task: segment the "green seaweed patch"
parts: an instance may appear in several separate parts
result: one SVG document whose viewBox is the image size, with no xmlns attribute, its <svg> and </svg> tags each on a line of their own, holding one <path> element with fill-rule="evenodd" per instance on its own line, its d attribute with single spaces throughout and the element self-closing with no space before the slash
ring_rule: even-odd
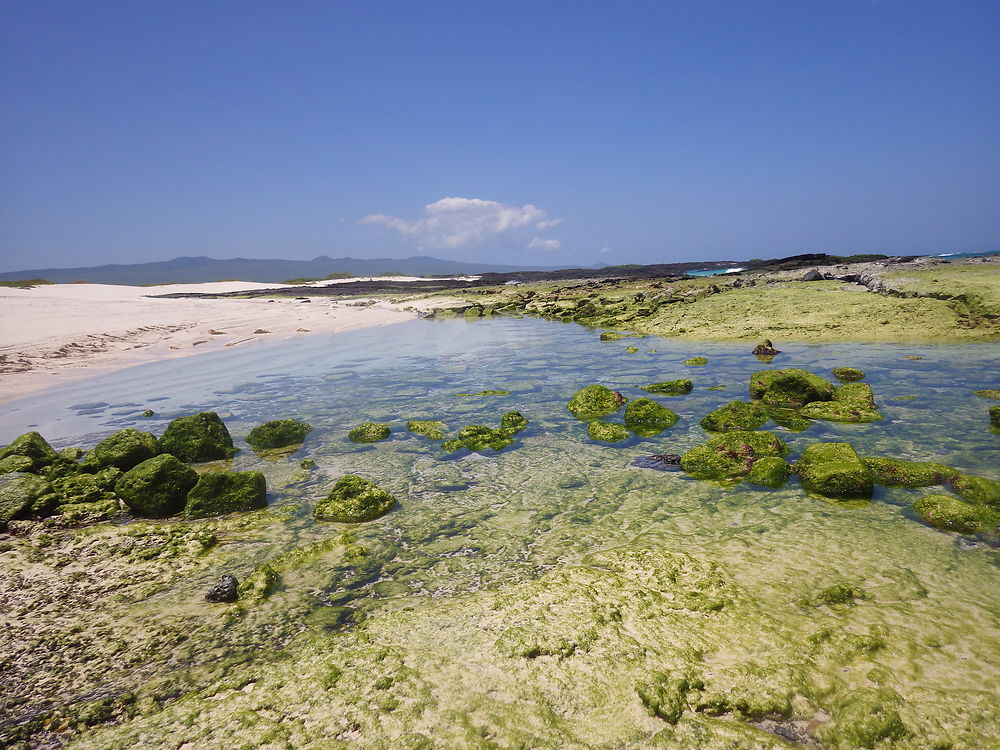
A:
<svg viewBox="0 0 1000 750">
<path fill-rule="evenodd" d="M 691 379 L 677 379 L 679 380 L 666 381 L 652 384 L 642 387 L 641 390 L 651 393 L 665 395 L 684 395 L 688 394 L 692 391 L 693 385 Z"/>
<path fill-rule="evenodd" d="M 918 499 L 913 505 L 914 510 L 927 523 L 935 528 L 963 533 L 978 533 L 993 529 L 1000 523 L 1000 513 L 982 505 L 971 503 L 945 494 L 932 494 Z"/>
<path fill-rule="evenodd" d="M 849 367 L 837 367 L 832 369 L 832 373 L 836 378 L 842 382 L 856 382 L 864 379 L 865 373 L 860 369 Z"/>
<path fill-rule="evenodd" d="M 268 598 L 280 588 L 281 582 L 281 577 L 267 562 L 256 566 L 250 575 L 237 586 L 238 598 L 242 603 L 258 603 Z"/>
<path fill-rule="evenodd" d="M 914 462 L 882 457 L 874 457 L 862 459 L 871 471 L 876 483 L 888 487 L 904 487 L 913 488 L 944 484 L 951 478 L 958 476 L 959 472 L 953 468 L 942 464 L 930 462 Z"/>
<path fill-rule="evenodd" d="M 720 407 L 704 417 L 700 422 L 701 426 L 709 432 L 722 432 L 738 430 L 747 431 L 756 430 L 767 422 L 769 417 L 765 408 L 758 403 L 749 403 L 738 401 L 734 401 Z"/>
<path fill-rule="evenodd" d="M 492 389 L 490 390 L 484 390 L 474 393 L 462 393 L 454 394 L 455 397 L 467 397 L 490 396 L 506 396 L 511 394 L 512 392 L 508 390 L 500 390 Z"/>
<path fill-rule="evenodd" d="M 840 605 L 853 606 L 858 599 L 863 599 L 867 598 L 864 591 L 855 586 L 845 583 L 838 583 L 820 590 L 816 596 L 817 603 L 827 605 Z"/>
<path fill-rule="evenodd" d="M 982 397 L 991 399 L 1000 400 L 1000 390 L 990 389 L 980 390 L 974 391 L 974 394 Z"/>
<path fill-rule="evenodd" d="M 407 423 L 407 430 L 412 433 L 421 435 L 435 441 L 444 439 L 444 434 L 447 428 L 443 421 L 431 420 L 409 420 Z"/>
<path fill-rule="evenodd" d="M 713 385 L 715 386 L 710 386 L 706 388 L 706 390 L 713 391 L 723 391 L 727 389 L 727 385 Z"/>
<path fill-rule="evenodd" d="M 625 404 L 626 400 L 620 393 L 598 384 L 591 384 L 577 391 L 569 401 L 566 408 L 577 419 L 585 421 L 606 416 L 618 411 Z"/>
<path fill-rule="evenodd" d="M 681 364 L 688 366 L 704 366 L 708 364 L 708 359 L 702 356 L 697 356 L 686 360 Z"/>
<path fill-rule="evenodd" d="M 611 443 L 624 441 L 630 438 L 631 434 L 625 426 L 617 423 L 611 423 L 596 421 L 591 421 L 588 425 L 588 435 L 590 439 L 595 441 Z"/>
<path fill-rule="evenodd" d="M 896 708 L 903 702 L 898 694 L 888 688 L 858 688 L 837 700 L 831 711 L 832 721 L 819 727 L 819 736 L 826 747 L 842 750 L 855 750 L 887 746 L 907 736 L 908 732 Z"/>
<path fill-rule="evenodd" d="M 765 457 L 776 457 L 783 458 L 789 454 L 789 447 L 775 435 L 767 431 L 734 431 L 715 436 L 706 442 L 691 449 L 682 456 L 680 465 L 684 472 L 695 478 L 721 480 L 746 477 L 750 472 L 755 462 Z"/>
<path fill-rule="evenodd" d="M 626 353 L 631 354 L 637 353 L 639 350 L 637 347 L 633 346 L 630 346 L 626 347 Z"/>
<path fill-rule="evenodd" d="M 870 499 L 873 492 L 873 477 L 871 469 L 859 458 L 853 446 L 848 443 L 831 443 L 811 443 L 803 452 L 796 466 L 796 470 L 802 485 L 806 490 L 828 498 L 848 500 Z"/>
<path fill-rule="evenodd" d="M 666 406 L 646 398 L 638 398 L 629 402 L 625 409 L 624 416 L 625 426 L 636 435 L 642 437 L 653 437 L 674 425 L 679 419 L 678 415 Z"/>
<path fill-rule="evenodd" d="M 522 431 L 529 425 L 529 420 L 518 411 L 513 410 L 505 413 L 501 419 L 501 429 L 513 435 Z"/>
<path fill-rule="evenodd" d="M 636 692 L 643 705 L 650 714 L 672 725 L 676 725 L 684 713 L 689 707 L 688 693 L 698 692 L 704 689 L 704 682 L 689 675 L 655 672 L 650 675 L 649 679 L 636 685 Z"/>
<path fill-rule="evenodd" d="M 314 429 L 307 423 L 293 419 L 282 419 L 269 421 L 253 428 L 246 438 L 247 443 L 257 450 L 265 450 L 282 448 L 303 443 L 306 437 Z"/>
<path fill-rule="evenodd" d="M 374 520 L 386 514 L 396 505 L 397 501 L 393 495 L 379 487 L 371 481 L 355 475 L 346 475 L 337 480 L 327 497 L 316 503 L 313 514 L 316 519 L 346 523 L 356 523 Z"/>
<path fill-rule="evenodd" d="M 390 435 L 390 429 L 387 423 L 364 422 L 349 431 L 348 438 L 351 442 L 360 443 L 371 443 L 381 441 L 387 439 Z"/>
<path fill-rule="evenodd" d="M 970 502 L 989 506 L 1000 509 L 1000 482 L 991 479 L 969 475 L 960 475 L 950 478 L 949 483 L 953 491 L 965 500 Z"/>
</svg>

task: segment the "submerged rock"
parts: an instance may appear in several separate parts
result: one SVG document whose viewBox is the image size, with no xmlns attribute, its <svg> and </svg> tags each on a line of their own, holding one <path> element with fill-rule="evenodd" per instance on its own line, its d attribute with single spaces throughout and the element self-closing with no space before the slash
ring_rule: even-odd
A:
<svg viewBox="0 0 1000 750">
<path fill-rule="evenodd" d="M 682 364 L 689 366 L 703 366 L 708 364 L 708 359 L 702 356 L 697 356 L 685 360 Z"/>
<path fill-rule="evenodd" d="M 795 468 L 805 489 L 826 497 L 837 499 L 870 499 L 873 492 L 873 478 L 871 470 L 858 456 L 853 446 L 848 443 L 815 443 L 806 447 Z"/>
<path fill-rule="evenodd" d="M 717 409 L 704 417 L 699 424 L 706 430 L 712 432 L 721 432 L 737 430 L 752 431 L 762 426 L 768 419 L 768 415 L 764 407 L 759 404 L 734 401 Z"/>
<path fill-rule="evenodd" d="M 790 472 L 790 466 L 784 459 L 776 456 L 766 456 L 755 461 L 746 477 L 746 482 L 753 485 L 764 486 L 774 488 L 780 487 L 787 482 Z"/>
<path fill-rule="evenodd" d="M 51 488 L 45 480 L 38 476 L 28 473 L 14 472 L 0 476 L 0 525 L 12 520 L 27 518 L 32 514 L 33 507 L 38 500 L 51 492 Z"/>
<path fill-rule="evenodd" d="M 520 432 L 528 426 L 529 420 L 523 416 L 520 412 L 512 410 L 505 413 L 501 419 L 501 429 L 512 435 Z"/>
<path fill-rule="evenodd" d="M 239 582 L 233 575 L 227 574 L 223 574 L 220 579 L 205 595 L 205 600 L 209 602 L 218 603 L 231 603 L 237 601 L 239 596 L 238 591 Z"/>
<path fill-rule="evenodd" d="M 681 470 L 681 456 L 677 454 L 655 454 L 657 455 L 642 456 L 635 458 L 630 465 L 639 468 L 646 468 L 661 471 L 677 472 Z"/>
<path fill-rule="evenodd" d="M 592 384 L 577 391 L 567 404 L 567 408 L 578 420 L 587 420 L 596 419 L 614 413 L 620 409 L 626 400 L 619 392 L 613 391 L 602 385 Z"/>
<path fill-rule="evenodd" d="M 798 407 L 811 402 L 832 400 L 835 392 L 833 384 L 814 374 L 799 368 L 790 368 L 783 370 L 763 370 L 752 374 L 750 382 L 750 397 L 769 405 Z"/>
<path fill-rule="evenodd" d="M 282 419 L 269 421 L 253 428 L 246 438 L 247 443 L 257 450 L 275 449 L 303 443 L 306 437 L 312 430 L 312 426 L 307 423 L 292 419 Z"/>
<path fill-rule="evenodd" d="M 725 479 L 746 477 L 757 460 L 768 456 L 783 458 L 788 455 L 789 449 L 774 433 L 764 431 L 733 431 L 716 436 L 706 442 L 687 451 L 681 459 L 681 467 L 687 474 L 700 479 Z"/>
<path fill-rule="evenodd" d="M 469 425 L 459 431 L 457 438 L 445 442 L 442 447 L 450 453 L 463 448 L 476 452 L 486 450 L 500 450 L 512 444 L 514 432 L 502 428 L 496 429 L 483 425 Z"/>
<path fill-rule="evenodd" d="M 668 395 L 686 395 L 692 391 L 693 385 L 691 379 L 679 379 L 677 380 L 654 383 L 641 388 L 643 390 L 650 393 Z"/>
<path fill-rule="evenodd" d="M 864 379 L 865 373 L 859 369 L 848 367 L 837 367 L 832 369 L 832 373 L 836 378 L 842 382 L 855 382 Z"/>
<path fill-rule="evenodd" d="M 753 355 L 760 356 L 772 357 L 780 354 L 780 350 L 775 349 L 771 341 L 769 340 L 764 340 L 756 346 L 752 352 Z"/>
<path fill-rule="evenodd" d="M 393 508 L 397 501 L 395 497 L 368 480 L 355 475 L 346 475 L 337 480 L 327 497 L 316 503 L 313 514 L 316 519 L 347 523 L 355 523 L 373 520 L 386 514 Z"/>
<path fill-rule="evenodd" d="M 630 337 L 630 334 L 626 334 L 613 331 L 605 331 L 600 334 L 600 341 L 612 341 Z"/>
<path fill-rule="evenodd" d="M 184 507 L 187 494 L 198 482 L 198 474 L 172 454 L 164 453 L 139 464 L 121 476 L 115 484 L 115 492 L 136 515 L 150 517 L 166 517 L 180 512 Z"/>
<path fill-rule="evenodd" d="M 210 472 L 201 475 L 193 488 L 188 492 L 185 507 L 185 515 L 190 518 L 199 518 L 259 509 L 267 506 L 266 495 L 266 483 L 264 475 L 258 471 L 245 472 Z"/>
<path fill-rule="evenodd" d="M 665 406 L 646 398 L 638 398 L 628 403 L 625 410 L 624 419 L 626 427 L 635 434 L 641 437 L 652 437 L 674 425 L 678 419 L 678 415 Z"/>
<path fill-rule="evenodd" d="M 831 421 L 849 423 L 867 423 L 881 420 L 882 416 L 875 403 L 871 387 L 865 383 L 847 383 L 837 388 L 831 401 L 824 401 L 809 403 L 802 407 L 801 414 L 806 417 Z"/>
<path fill-rule="evenodd" d="M 111 435 L 98 443 L 93 449 L 88 459 L 97 463 L 102 466 L 114 467 L 126 471 L 144 461 L 156 456 L 159 452 L 157 438 L 151 433 L 145 433 L 133 428 L 125 428 Z"/>
<path fill-rule="evenodd" d="M 446 427 L 445 423 L 441 421 L 431 420 L 411 420 L 407 422 L 407 430 L 416 434 L 422 435 L 432 440 L 443 440 Z"/>
<path fill-rule="evenodd" d="M 913 462 L 889 458 L 875 457 L 862 460 L 871 470 L 876 484 L 891 487 L 895 486 L 912 488 L 943 484 L 960 473 L 957 470 L 942 464 L 929 462 Z"/>
<path fill-rule="evenodd" d="M 47 441 L 37 432 L 32 431 L 20 436 L 0 451 L 0 461 L 13 456 L 18 456 L 29 459 L 31 463 L 31 471 L 36 472 L 56 461 L 59 456 Z"/>
<path fill-rule="evenodd" d="M 625 426 L 617 423 L 609 423 L 597 421 L 591 421 L 588 425 L 588 435 L 591 440 L 603 442 L 620 442 L 630 438 L 631 434 Z"/>
<path fill-rule="evenodd" d="M 159 452 L 170 454 L 183 461 L 190 462 L 202 462 L 230 458 L 235 452 L 231 435 L 219 415 L 211 410 L 173 419 L 167 426 L 163 435 L 159 440 Z"/>
<path fill-rule="evenodd" d="M 977 533 L 995 528 L 1000 521 L 1000 513 L 978 504 L 967 502 L 949 495 L 933 494 L 921 498 L 914 502 L 913 508 L 924 521 L 937 528 L 964 533 Z"/>
<path fill-rule="evenodd" d="M 954 492 L 967 501 L 1000 509 L 1000 482 L 990 479 L 969 475 L 959 475 L 950 479 L 949 483 Z"/>
<path fill-rule="evenodd" d="M 353 442 L 362 443 L 369 443 L 381 441 L 387 439 L 390 434 L 390 429 L 387 423 L 364 422 L 351 430 L 348 434 L 348 439 Z"/>
</svg>

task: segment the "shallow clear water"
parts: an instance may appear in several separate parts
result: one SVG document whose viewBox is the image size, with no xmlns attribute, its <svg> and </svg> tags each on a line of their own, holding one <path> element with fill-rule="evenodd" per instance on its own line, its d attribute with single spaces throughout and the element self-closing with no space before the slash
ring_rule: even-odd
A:
<svg viewBox="0 0 1000 750">
<path fill-rule="evenodd" d="M 511 623 L 528 624 L 564 643 L 581 618 L 576 602 L 596 598 L 623 611 L 628 630 L 608 637 L 611 651 L 634 641 L 644 654 L 587 663 L 585 648 L 548 666 L 601 687 L 589 698 L 552 698 L 567 723 L 542 735 L 544 746 L 564 746 L 564 732 L 588 738 L 582 747 L 609 742 L 587 712 L 633 710 L 635 679 L 667 663 L 707 665 L 718 676 L 754 657 L 776 664 L 799 659 L 812 681 L 832 680 L 845 690 L 863 685 L 877 666 L 893 676 L 889 684 L 916 707 L 908 725 L 934 720 L 942 733 L 958 738 L 947 717 L 957 703 L 1000 690 L 1000 574 L 994 549 L 923 526 L 908 507 L 914 498 L 937 490 L 878 489 L 872 503 L 853 508 L 805 495 L 794 481 L 778 490 L 697 482 L 676 474 L 628 467 L 635 456 L 682 452 L 707 438 L 697 420 L 724 402 L 746 398 L 750 373 L 766 367 L 802 367 L 827 377 L 832 367 L 847 365 L 865 370 L 885 420 L 864 426 L 817 422 L 799 434 L 768 424 L 793 447 L 792 460 L 811 441 L 850 440 L 861 454 L 944 462 L 965 472 L 1000 479 L 1000 438 L 988 430 L 987 402 L 972 391 L 1000 387 L 1000 346 L 787 345 L 771 365 L 760 363 L 745 344 L 693 344 L 650 337 L 599 343 L 595 330 L 532 319 L 411 323 L 143 366 L 5 405 L 0 442 L 35 428 L 57 445 L 88 445 L 123 425 L 159 432 L 170 418 L 206 408 L 220 412 L 241 448 L 232 467 L 262 469 L 268 478 L 271 507 L 245 526 L 232 519 L 218 527 L 223 544 L 185 574 L 183 584 L 163 584 L 122 620 L 133 624 L 168 616 L 184 627 L 210 617 L 195 600 L 223 572 L 245 573 L 305 545 L 336 540 L 345 526 L 312 521 L 311 506 L 343 472 L 369 477 L 401 499 L 398 509 L 376 522 L 354 526 L 351 542 L 364 548 L 363 560 L 320 554 L 283 571 L 283 590 L 244 618 L 236 631 L 206 632 L 119 680 L 124 687 L 212 655 L 222 664 L 254 643 L 287 640 L 333 607 L 349 606 L 349 625 L 336 646 L 371 668 L 352 632 L 398 649 L 435 696 L 437 710 L 472 716 L 483 710 L 495 735 L 513 737 L 511 726 L 535 719 L 516 715 L 496 725 L 519 686 L 556 678 L 540 657 L 526 665 L 493 645 L 511 641 Z M 685 397 L 652 396 L 682 416 L 677 425 L 658 436 L 611 447 L 587 441 L 586 426 L 568 415 L 564 404 L 579 387 L 598 381 L 634 399 L 646 383 L 690 377 L 696 389 Z M 722 595 L 739 618 L 685 623 L 628 619 L 629 608 L 671 564 L 690 572 L 695 590 L 719 568 Z M 406 419 L 442 419 L 452 432 L 471 423 L 494 425 L 512 408 L 532 421 L 512 448 L 495 455 L 445 455 L 435 443 L 405 431 Z M 802 654 L 802 644 L 825 626 L 856 635 L 883 628 L 888 645 L 861 668 Z M 305 419 L 315 427 L 302 448 L 291 456 L 257 457 L 241 440 L 253 425 L 285 416 Z M 619 551 L 667 550 L 688 562 L 649 561 L 647 572 L 600 582 L 578 580 L 579 570 L 612 571 L 620 562 L 592 561 Z M 869 593 L 870 601 L 845 611 L 803 610 L 800 604 L 825 586 L 846 581 Z M 347 430 L 364 420 L 391 422 L 392 438 L 366 447 L 346 441 Z M 653 656 L 666 640 L 683 645 L 685 656 Z M 325 715 L 312 696 L 298 696 L 301 712 Z M 181 714 L 150 720 L 168 734 Z M 387 741 L 396 735 L 380 723 L 367 737 Z M 511 390 L 509 396 L 456 396 L 487 389 Z M 681 364 L 695 354 L 709 358 L 702 368 Z M 314 659 L 303 655 L 294 668 L 308 674 Z M 479 665 L 481 679 L 469 681 L 467 662 Z M 318 463 L 311 473 L 298 467 L 306 456 Z M 199 686 L 218 675 L 184 677 Z M 579 592 L 550 602 L 552 590 Z"/>
</svg>

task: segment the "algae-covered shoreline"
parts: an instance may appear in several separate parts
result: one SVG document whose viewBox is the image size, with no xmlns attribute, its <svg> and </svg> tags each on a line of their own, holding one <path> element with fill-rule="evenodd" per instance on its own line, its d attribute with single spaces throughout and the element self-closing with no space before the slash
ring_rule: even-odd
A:
<svg viewBox="0 0 1000 750">
<path fill-rule="evenodd" d="M 0 581 L 7 614 L 4 733 L 28 747 L 351 747 L 981 747 L 1000 732 L 1000 642 L 996 641 L 998 553 L 982 536 L 936 530 L 918 520 L 914 501 L 948 489 L 877 486 L 871 501 L 842 502 L 806 493 L 794 479 L 778 489 L 689 479 L 682 474 L 629 467 L 636 456 L 687 452 L 711 437 L 699 421 L 735 399 L 748 399 L 747 380 L 758 370 L 802 366 L 833 382 L 832 370 L 848 364 L 862 371 L 884 419 L 871 423 L 812 422 L 803 432 L 768 423 L 796 461 L 810 443 L 851 442 L 861 454 L 940 462 L 968 474 L 998 479 L 984 393 L 1000 387 L 989 367 L 997 345 L 949 347 L 790 346 L 768 366 L 742 346 L 628 338 L 603 342 L 589 329 L 531 320 L 477 320 L 406 324 L 398 345 L 387 330 L 382 344 L 308 356 L 303 341 L 254 362 L 249 351 L 231 372 L 204 367 L 209 390 L 173 391 L 148 368 L 146 379 L 107 381 L 116 398 L 160 391 L 171 398 L 151 403 L 78 403 L 100 437 L 127 425 L 161 434 L 173 418 L 203 408 L 221 408 L 239 453 L 198 470 L 261 471 L 267 478 L 269 508 L 204 519 L 162 519 L 66 528 L 24 521 L 0 555 Z M 587 425 L 565 409 L 575 391 L 592 382 L 601 382 L 633 402 L 649 396 L 679 417 L 652 437 L 634 436 L 617 447 L 587 439 Z M 339 476 L 363 475 L 399 499 L 394 511 L 357 525 L 313 520 L 313 509 Z M 513 409 L 529 420 L 508 447 L 448 454 L 434 435 L 451 438 L 471 423 L 498 427 Z M 289 415 L 310 423 L 303 447 L 258 454 L 242 442 L 263 421 Z M 224 572 L 246 580 L 262 565 L 276 576 L 234 605 L 207 603 L 203 596 Z M 351 443 L 347 433 L 365 421 L 389 426 L 390 436 L 375 443 Z M 644 387 L 690 380 L 661 394 Z"/>
</svg>

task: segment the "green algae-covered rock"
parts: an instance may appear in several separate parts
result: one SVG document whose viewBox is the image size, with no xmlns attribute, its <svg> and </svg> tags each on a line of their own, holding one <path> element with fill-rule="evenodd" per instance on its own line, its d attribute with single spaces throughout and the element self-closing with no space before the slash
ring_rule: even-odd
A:
<svg viewBox="0 0 1000 750">
<path fill-rule="evenodd" d="M 264 475 L 258 471 L 245 472 L 213 472 L 202 474 L 198 479 L 197 483 L 188 493 L 185 508 L 185 515 L 190 518 L 198 518 L 259 509 L 267 506 L 266 495 L 266 483 Z"/>
<path fill-rule="evenodd" d="M 253 572 L 242 582 L 237 587 L 237 595 L 239 600 L 248 603 L 257 603 L 266 599 L 279 588 L 281 581 L 280 575 L 266 562 L 256 566 Z"/>
<path fill-rule="evenodd" d="M 773 433 L 765 431 L 734 431 L 715 436 L 706 442 L 687 451 L 681 458 L 681 467 L 688 475 L 701 479 L 715 479 L 742 478 L 747 476 L 755 462 L 765 457 L 785 457 L 789 451 L 788 447 Z"/>
<path fill-rule="evenodd" d="M 858 456 L 854 448 L 848 443 L 815 443 L 806 447 L 796 467 L 801 482 L 804 488 L 825 497 L 840 499 L 869 499 L 873 492 L 873 478 L 871 470 Z"/>
<path fill-rule="evenodd" d="M 817 401 L 827 401 L 833 398 L 835 389 L 832 383 L 814 374 L 800 368 L 791 368 L 782 370 L 764 370 L 754 373 L 750 380 L 750 398 L 758 399 L 769 405 L 784 406 L 798 406 Z"/>
<path fill-rule="evenodd" d="M 977 395 L 985 398 L 989 398 L 993 399 L 1000 400 L 1000 390 L 990 389 L 985 389 L 983 390 L 978 390 L 974 392 L 976 396 Z"/>
<path fill-rule="evenodd" d="M 506 429 L 494 429 L 484 425 L 470 425 L 459 431 L 457 438 L 447 441 L 443 445 L 444 450 L 451 452 L 464 448 L 476 452 L 484 450 L 500 450 L 512 444 L 514 433 Z"/>
<path fill-rule="evenodd" d="M 50 480 L 53 491 L 59 496 L 58 505 L 65 505 L 96 502 L 115 499 L 114 487 L 123 472 L 116 467 L 108 467 L 94 474 L 86 473 L 81 473 L 60 477 Z"/>
<path fill-rule="evenodd" d="M 0 460 L 0 475 L 9 473 L 22 472 L 31 472 L 34 467 L 34 462 L 30 457 L 21 455 L 10 455 Z"/>
<path fill-rule="evenodd" d="M 905 737 L 908 733 L 896 708 L 902 701 L 898 694 L 888 689 L 856 688 L 837 701 L 831 712 L 832 721 L 820 727 L 820 737 L 826 747 L 842 750 L 856 750 L 890 746 L 893 741 Z"/>
<path fill-rule="evenodd" d="M 422 435 L 432 440 L 443 440 L 446 427 L 445 423 L 441 421 L 431 420 L 411 420 L 407 422 L 407 430 L 416 434 Z"/>
<path fill-rule="evenodd" d="M 626 352 L 630 354 L 633 354 L 639 352 L 638 347 L 633 346 L 630 346 L 626 347 Z"/>
<path fill-rule="evenodd" d="M 501 419 L 501 429 L 512 435 L 519 433 L 528 426 L 529 420 L 523 416 L 520 412 L 511 410 L 504 414 Z"/>
<path fill-rule="evenodd" d="M 600 334 L 600 341 L 612 341 L 630 337 L 630 335 L 613 331 L 605 331 Z"/>
<path fill-rule="evenodd" d="M 45 480 L 38 476 L 28 473 L 15 472 L 0 476 L 0 524 L 12 520 L 26 518 L 32 514 L 33 507 L 39 499 L 51 493 L 51 488 Z"/>
<path fill-rule="evenodd" d="M 952 468 L 942 464 L 930 462 L 913 462 L 889 458 L 876 457 L 862 459 L 872 472 L 875 483 L 883 486 L 912 488 L 943 484 L 951 478 L 958 476 L 959 472 Z"/>
<path fill-rule="evenodd" d="M 831 401 L 811 402 L 802 407 L 801 414 L 807 418 L 849 423 L 864 423 L 882 420 L 882 416 L 875 403 L 871 387 L 865 383 L 847 383 L 837 388 Z"/>
<path fill-rule="evenodd" d="M 683 675 L 675 675 L 659 672 L 650 675 L 650 679 L 636 685 L 636 691 L 641 701 L 650 714 L 672 725 L 676 725 L 688 707 L 687 698 L 688 693 L 703 688 L 702 682 Z"/>
<path fill-rule="evenodd" d="M 275 449 L 293 445 L 301 444 L 312 430 L 312 426 L 307 423 L 292 419 L 282 419 L 269 421 L 253 428 L 246 438 L 247 443 L 257 450 Z"/>
<path fill-rule="evenodd" d="M 839 583 L 825 588 L 818 592 L 817 599 L 820 603 L 828 605 L 854 605 L 855 599 L 864 598 L 863 592 L 861 592 L 849 584 L 843 583 Z"/>
<path fill-rule="evenodd" d="M 964 533 L 975 533 L 995 528 L 1000 521 L 1000 514 L 982 505 L 967 502 L 949 495 L 933 494 L 921 498 L 914 502 L 913 508 L 924 521 L 937 528 Z"/>
<path fill-rule="evenodd" d="M 814 421 L 801 415 L 798 409 L 783 407 L 766 406 L 766 411 L 770 419 L 776 424 L 791 432 L 796 433 L 804 431 L 813 425 Z"/>
<path fill-rule="evenodd" d="M 651 384 L 641 388 L 645 391 L 656 394 L 671 395 L 686 395 L 692 391 L 693 385 L 691 379 L 680 379 Z"/>
<path fill-rule="evenodd" d="M 384 423 L 364 422 L 351 430 L 348 434 L 348 439 L 353 442 L 360 443 L 369 443 L 381 441 L 387 439 L 391 433 L 388 424 Z"/>
<path fill-rule="evenodd" d="M 618 411 L 625 402 L 625 398 L 620 393 L 609 389 L 602 385 L 592 384 L 577 391 L 567 404 L 567 408 L 578 420 L 589 420 L 603 417 Z"/>
<path fill-rule="evenodd" d="M 164 453 L 139 464 L 121 476 L 115 484 L 115 492 L 136 515 L 148 517 L 166 517 L 180 512 L 184 507 L 187 494 L 198 482 L 198 474 L 172 454 Z"/>
<path fill-rule="evenodd" d="M 184 462 L 200 462 L 230 458 L 235 452 L 231 435 L 219 416 L 214 412 L 208 411 L 174 419 L 167 426 L 163 435 L 159 440 L 159 452 L 170 454 Z"/>
<path fill-rule="evenodd" d="M 31 471 L 37 472 L 57 460 L 59 456 L 47 441 L 37 432 L 31 431 L 20 436 L 0 451 L 0 460 L 13 456 L 21 456 L 31 460 Z"/>
<path fill-rule="evenodd" d="M 682 363 L 687 366 L 703 366 L 708 364 L 708 359 L 702 356 L 689 358 Z"/>
<path fill-rule="evenodd" d="M 784 459 L 776 456 L 767 456 L 754 461 L 746 478 L 746 482 L 753 485 L 775 488 L 781 487 L 788 479 L 790 471 L 790 466 Z"/>
<path fill-rule="evenodd" d="M 314 509 L 314 517 L 318 519 L 347 523 L 355 523 L 373 520 L 382 516 L 389 512 L 397 502 L 395 497 L 368 480 L 355 475 L 346 475 L 337 480 L 327 497 L 317 502 Z"/>
<path fill-rule="evenodd" d="M 768 420 L 768 415 L 765 409 L 759 404 L 734 401 L 717 409 L 704 417 L 699 424 L 706 430 L 712 432 L 721 432 L 737 430 L 748 431 L 756 430 Z"/>
<path fill-rule="evenodd" d="M 90 459 L 102 466 L 113 467 L 126 471 L 144 461 L 156 456 L 159 452 L 157 438 L 151 433 L 145 433 L 133 428 L 125 428 L 111 435 L 98 443 L 91 452 Z"/>
<path fill-rule="evenodd" d="M 1000 427 L 1000 406 L 991 406 L 988 410 L 991 425 L 998 427 Z"/>
<path fill-rule="evenodd" d="M 641 437 L 652 437 L 674 425 L 678 419 L 678 415 L 668 408 L 654 401 L 644 398 L 638 398 L 628 403 L 625 410 L 624 419 L 626 427 L 635 434 Z"/>
<path fill-rule="evenodd" d="M 949 483 L 953 491 L 965 500 L 974 503 L 986 505 L 996 508 L 1000 508 L 1000 482 L 990 479 L 969 475 L 959 475 L 950 479 Z"/>
<path fill-rule="evenodd" d="M 836 367 L 838 368 L 833 368 L 832 373 L 836 378 L 842 382 L 855 382 L 864 379 L 865 373 L 859 369 L 848 367 Z"/>
<path fill-rule="evenodd" d="M 620 442 L 630 438 L 631 434 L 627 428 L 621 424 L 596 421 L 591 421 L 588 425 L 588 435 L 591 440 L 603 442 Z"/>
</svg>

